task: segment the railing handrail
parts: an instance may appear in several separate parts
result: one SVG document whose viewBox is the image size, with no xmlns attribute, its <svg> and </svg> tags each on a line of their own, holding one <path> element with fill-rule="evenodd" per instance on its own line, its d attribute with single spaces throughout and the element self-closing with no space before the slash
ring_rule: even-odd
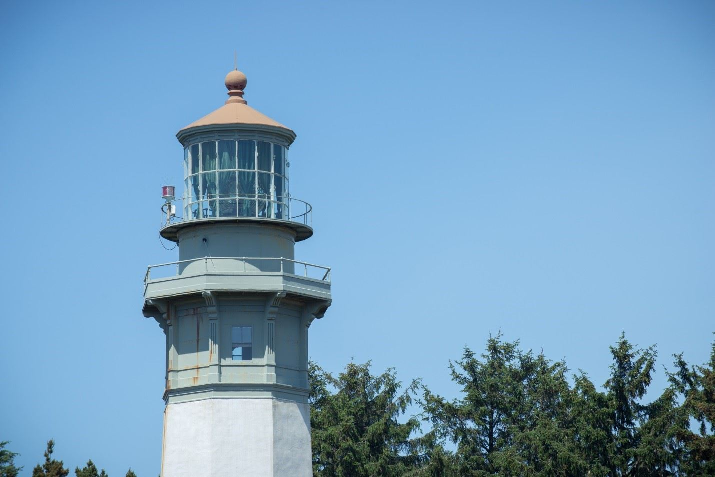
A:
<svg viewBox="0 0 715 477">
<path fill-rule="evenodd" d="M 292 262 L 297 264 L 310 266 L 322 269 L 330 270 L 330 267 L 314 264 L 307 262 L 281 257 L 235 257 L 206 256 L 163 263 L 150 265 L 147 269 L 155 268 L 163 266 L 176 265 L 195 261 L 213 259 L 217 259 L 221 260 L 225 259 L 240 260 L 280 260 Z"/>
<path fill-rule="evenodd" d="M 312 210 L 311 204 L 301 199 L 285 194 L 283 200 L 279 200 L 271 197 L 270 194 L 261 193 L 230 195 L 224 195 L 217 193 L 210 193 L 205 197 L 198 198 L 183 196 L 176 198 L 176 200 L 186 201 L 189 199 L 194 199 L 187 202 L 191 204 L 198 202 L 210 200 L 224 200 L 239 199 L 262 200 L 279 203 L 286 203 L 290 201 L 294 201 L 303 203 Z"/>
<path fill-rule="evenodd" d="M 177 223 L 216 219 L 219 218 L 256 218 L 276 220 L 286 220 L 292 222 L 302 223 L 305 225 L 312 225 L 312 205 L 306 201 L 286 195 L 280 200 L 269 195 L 265 194 L 243 194 L 224 196 L 217 193 L 212 193 L 205 197 L 196 198 L 192 197 L 184 196 L 177 198 L 176 202 L 181 201 L 181 210 L 184 211 L 185 207 L 191 208 L 193 205 L 210 202 L 225 203 L 229 201 L 245 200 L 254 201 L 259 201 L 271 204 L 276 204 L 285 207 L 288 212 L 284 218 L 258 215 L 258 207 L 256 207 L 256 215 L 248 215 L 230 214 L 225 216 L 185 217 L 171 216 L 167 222 L 165 212 L 162 208 L 162 228 Z M 297 208 L 303 212 L 294 215 L 289 215 L 296 207 L 291 204 L 300 203 Z"/>
<path fill-rule="evenodd" d="M 146 283 L 151 280 L 151 270 L 156 268 L 175 265 L 179 265 L 183 263 L 187 263 L 200 261 L 217 260 L 237 260 L 245 262 L 251 260 L 277 261 L 284 262 L 291 262 L 305 267 L 305 275 L 307 278 L 307 267 L 310 267 L 325 270 L 325 275 L 319 280 L 324 281 L 329 281 L 331 269 L 332 268 L 324 266 L 282 257 L 222 257 L 206 256 L 157 264 L 149 265 L 146 272 L 144 282 Z M 281 271 L 284 269 L 281 265 Z"/>
</svg>

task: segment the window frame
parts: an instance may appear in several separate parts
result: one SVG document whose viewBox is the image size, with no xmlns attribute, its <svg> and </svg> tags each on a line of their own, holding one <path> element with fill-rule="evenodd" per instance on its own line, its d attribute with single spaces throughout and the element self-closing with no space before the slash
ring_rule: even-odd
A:
<svg viewBox="0 0 715 477">
<path fill-rule="evenodd" d="M 253 361 L 253 326 L 246 325 L 231 326 L 231 361 Z M 237 348 L 241 348 L 240 358 L 237 358 L 234 352 Z M 235 330 L 239 330 L 239 340 L 236 340 Z M 248 330 L 249 335 L 249 339 L 246 339 L 245 330 Z M 249 357 L 246 357 L 246 348 L 248 351 Z"/>
</svg>

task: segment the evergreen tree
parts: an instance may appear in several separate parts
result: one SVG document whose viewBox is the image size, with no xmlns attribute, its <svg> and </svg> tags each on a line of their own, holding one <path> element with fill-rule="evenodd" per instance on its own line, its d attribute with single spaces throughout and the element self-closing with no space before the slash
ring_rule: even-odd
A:
<svg viewBox="0 0 715 477">
<path fill-rule="evenodd" d="M 486 354 L 482 354 L 483 362 L 468 348 L 464 349 L 462 360 L 450 364 L 451 378 L 461 386 L 464 396 L 461 400 L 448 401 L 425 390 L 424 395 L 424 406 L 427 418 L 433 425 L 432 433 L 438 441 L 447 440 L 457 445 L 456 457 L 457 471 L 462 475 L 484 475 L 496 472 L 495 458 L 497 452 L 506 448 L 513 440 L 512 429 L 509 424 L 510 416 L 518 412 L 516 402 L 521 396 L 519 369 L 520 354 L 516 343 L 503 343 L 499 336 L 488 339 Z"/>
<path fill-rule="evenodd" d="M 535 357 L 528 353 L 522 353 L 521 365 L 523 377 L 523 392 L 518 413 L 510 417 L 509 421 L 513 428 L 514 440 L 509 450 L 504 453 L 508 458 L 503 465 L 498 465 L 499 469 L 517 475 L 527 474 L 548 476 L 565 475 L 586 475 L 589 468 L 576 439 L 578 433 L 574 412 L 578 395 L 570 388 L 567 377 L 568 369 L 563 361 L 551 362 L 542 353 Z"/>
<path fill-rule="evenodd" d="M 422 458 L 419 463 L 413 466 L 412 469 L 403 474 L 403 477 L 461 477 L 457 470 L 457 466 L 455 457 L 452 453 L 448 452 L 440 445 L 435 443 L 433 439 L 429 439 L 419 438 L 419 447 L 423 453 Z"/>
<path fill-rule="evenodd" d="M 77 467 L 75 470 L 76 477 L 108 477 L 103 468 L 100 473 L 97 468 L 90 458 L 87 463 L 85 467 L 81 469 Z"/>
<path fill-rule="evenodd" d="M 314 474 L 327 477 L 340 476 L 362 477 L 375 476 L 402 476 L 415 467 L 420 460 L 415 451 L 416 442 L 409 437 L 420 426 L 416 418 L 410 418 L 404 423 L 397 422 L 410 404 L 419 384 L 414 380 L 403 392 L 393 370 L 389 370 L 378 376 L 372 376 L 369 362 L 361 365 L 350 363 L 336 379 L 313 363 L 310 364 L 312 445 Z"/>
<path fill-rule="evenodd" d="M 127 472 L 125 476 L 126 477 L 137 477 L 135 473 L 130 468 Z"/>
<path fill-rule="evenodd" d="M 485 353 L 478 358 L 469 348 L 465 348 L 462 359 L 450 365 L 453 380 L 461 386 L 464 396 L 451 402 L 426 390 L 424 394 L 425 418 L 433 424 L 432 434 L 438 442 L 451 441 L 457 445 L 453 467 L 447 471 L 467 476 L 505 475 L 586 475 L 587 463 L 578 446 L 576 424 L 572 411 L 579 395 L 570 389 L 566 377 L 567 368 L 564 362 L 552 363 L 541 354 L 537 356 L 520 351 L 517 342 L 503 342 L 500 335 L 488 339 Z"/>
<path fill-rule="evenodd" d="M 681 354 L 675 356 L 675 372 L 668 375 L 674 390 L 684 396 L 682 409 L 687 416 L 693 418 L 697 424 L 698 432 L 692 432 L 688 422 L 680 427 L 677 436 L 684 444 L 682 467 L 686 475 L 699 476 L 710 476 L 715 475 L 715 342 L 711 347 L 711 354 L 709 362 L 702 366 L 689 366 L 684 360 Z"/>
<path fill-rule="evenodd" d="M 575 439 L 581 454 L 589 467 L 589 475 L 596 477 L 604 477 L 609 475 L 609 464 L 612 453 L 611 438 L 611 412 L 606 394 L 597 390 L 584 371 L 574 377 L 574 392 L 576 396 L 573 408 L 573 420 L 576 431 Z"/>
<path fill-rule="evenodd" d="M 636 349 L 622 334 L 615 346 L 610 348 L 613 359 L 610 376 L 605 385 L 611 418 L 611 454 L 608 464 L 611 475 L 658 475 L 655 469 L 647 465 L 642 458 L 644 454 L 655 450 L 644 446 L 640 425 L 647 422 L 649 408 L 641 402 L 651 382 L 655 364 L 656 352 L 653 346 L 644 350 Z"/>
<path fill-rule="evenodd" d="M 542 354 L 521 351 L 517 342 L 504 342 L 500 335 L 489 338 L 484 354 L 477 355 L 466 347 L 460 360 L 450 363 L 451 378 L 462 387 L 462 398 L 449 401 L 423 388 L 423 417 L 433 428 L 423 437 L 409 439 L 417 426 L 413 419 L 401 426 L 397 420 L 411 400 L 416 381 L 401 395 L 392 369 L 378 378 L 370 375 L 368 365 L 349 365 L 337 379 L 311 364 L 311 390 L 314 474 L 325 476 L 401 475 L 412 477 L 501 476 L 589 476 L 594 477 L 715 476 L 715 342 L 708 365 L 691 367 L 678 355 L 675 372 L 669 375 L 671 385 L 651 403 L 643 401 L 655 372 L 656 348 L 638 349 L 622 335 L 610 349 L 613 359 L 603 391 L 598 390 L 583 371 L 576 375 L 571 386 L 565 361 L 552 362 Z M 445 443 L 457 444 L 455 453 L 444 450 Z M 700 424 L 696 433 L 690 428 L 693 422 Z"/>
<path fill-rule="evenodd" d="M 6 441 L 2 441 L 0 444 L 0 477 L 16 477 L 21 469 L 23 468 L 14 466 L 14 459 L 18 454 L 5 449 L 5 446 L 10 442 Z"/>
<path fill-rule="evenodd" d="M 46 450 L 44 454 L 45 460 L 44 464 L 40 465 L 38 464 L 33 470 L 32 477 L 65 477 L 69 474 L 69 470 L 63 467 L 63 462 L 52 459 L 52 455 L 54 450 L 54 442 L 52 439 L 48 441 Z"/>
<path fill-rule="evenodd" d="M 679 405 L 677 393 L 672 387 L 668 387 L 655 401 L 646 405 L 644 411 L 645 417 L 642 421 L 638 430 L 638 440 L 637 445 L 633 450 L 633 465 L 630 471 L 630 475 L 637 476 L 663 476 L 680 475 L 682 461 L 685 456 L 684 443 L 680 437 L 680 430 L 689 427 L 689 419 L 685 408 Z"/>
</svg>

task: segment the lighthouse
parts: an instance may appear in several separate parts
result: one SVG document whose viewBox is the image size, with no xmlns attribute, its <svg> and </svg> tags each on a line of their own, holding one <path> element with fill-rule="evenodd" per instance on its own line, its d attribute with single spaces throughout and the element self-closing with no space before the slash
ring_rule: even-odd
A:
<svg viewBox="0 0 715 477">
<path fill-rule="evenodd" d="M 248 78 L 236 69 L 224 78 L 229 97 L 223 106 L 180 130 L 176 135 L 183 148 L 183 173 L 183 194 L 178 198 L 172 185 L 163 188 L 161 237 L 178 245 L 178 261 L 149 266 L 145 275 L 143 315 L 157 320 L 166 337 L 165 401 L 161 477 L 199 476 L 312 476 L 309 408 L 308 357 L 308 330 L 314 319 L 323 317 L 331 302 L 330 268 L 297 260 L 294 253 L 295 243 L 312 237 L 312 206 L 292 195 L 289 179 L 288 151 L 296 136 L 292 130 L 249 106 L 243 96 Z"/>
</svg>

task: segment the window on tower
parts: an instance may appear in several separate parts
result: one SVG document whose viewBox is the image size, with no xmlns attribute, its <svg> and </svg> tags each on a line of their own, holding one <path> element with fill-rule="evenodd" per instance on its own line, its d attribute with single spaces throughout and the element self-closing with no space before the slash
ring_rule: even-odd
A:
<svg viewBox="0 0 715 477">
<path fill-rule="evenodd" d="M 252 360 L 252 326 L 240 326 L 238 327 L 232 327 L 232 360 Z"/>
</svg>

